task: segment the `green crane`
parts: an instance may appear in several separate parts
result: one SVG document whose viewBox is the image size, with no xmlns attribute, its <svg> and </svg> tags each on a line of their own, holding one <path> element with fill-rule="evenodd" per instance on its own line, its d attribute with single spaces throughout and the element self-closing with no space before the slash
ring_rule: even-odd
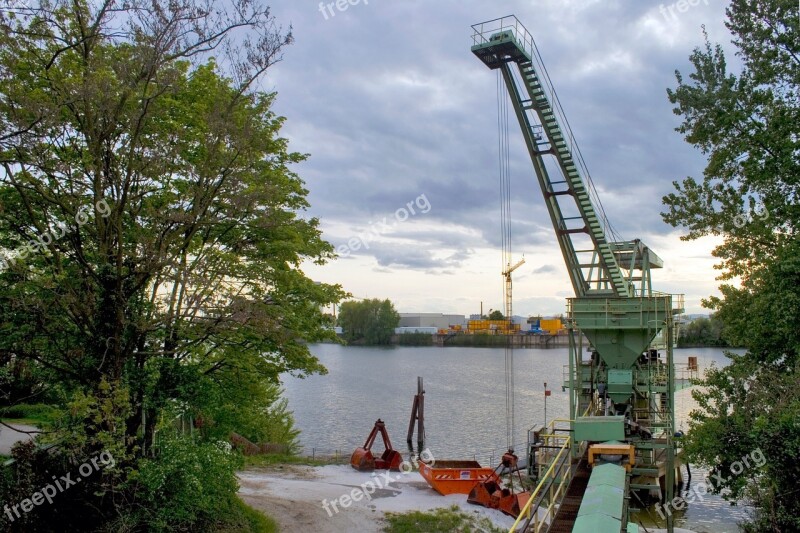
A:
<svg viewBox="0 0 800 533">
<path fill-rule="evenodd" d="M 660 497 L 672 498 L 675 472 L 674 449 L 674 377 L 672 355 L 675 315 L 683 311 L 683 297 L 653 292 L 650 271 L 663 267 L 663 261 L 639 239 L 623 240 L 616 235 L 599 201 L 592 180 L 533 38 L 516 17 L 510 16 L 474 25 L 472 52 L 489 68 L 500 72 L 517 117 L 576 297 L 568 299 L 568 327 L 583 332 L 590 344 L 591 360 L 583 361 L 581 341 L 571 335 L 569 367 L 570 410 L 575 440 L 588 443 L 616 439 L 636 446 L 636 464 L 633 468 L 631 488 L 658 491 Z M 667 493 L 661 493 L 657 483 L 663 475 Z"/>
</svg>

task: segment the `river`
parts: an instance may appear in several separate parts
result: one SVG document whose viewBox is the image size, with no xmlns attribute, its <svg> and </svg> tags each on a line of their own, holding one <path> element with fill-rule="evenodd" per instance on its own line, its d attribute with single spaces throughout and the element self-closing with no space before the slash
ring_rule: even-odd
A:
<svg viewBox="0 0 800 533">
<path fill-rule="evenodd" d="M 506 447 L 505 350 L 496 348 L 378 347 L 348 347 L 331 344 L 320 344 L 309 347 L 330 372 L 301 379 L 282 375 L 285 394 L 301 434 L 300 440 L 306 454 L 350 454 L 354 448 L 362 444 L 377 418 L 384 420 L 395 448 L 406 450 L 405 439 L 418 376 L 424 377 L 426 444 L 435 458 L 475 458 L 485 464 L 496 464 Z M 547 400 L 547 419 L 568 418 L 568 396 L 561 388 L 563 366 L 568 363 L 568 348 L 535 349 L 514 349 L 515 401 L 514 447 L 523 455 L 528 428 L 544 423 L 545 411 L 544 382 L 553 393 Z M 718 496 L 704 495 L 702 500 L 694 497 L 687 510 L 676 512 L 676 525 L 699 532 L 730 533 L 738 531 L 736 523 L 746 516 L 742 506 L 732 507 Z M 728 363 L 721 349 L 694 348 L 675 350 L 675 362 L 684 363 L 690 355 L 697 356 L 701 370 L 712 365 L 723 366 Z M 678 429 L 687 429 L 688 414 L 695 406 L 689 389 L 676 393 L 676 414 Z M 647 526 L 654 525 L 655 512 L 652 507 L 633 516 Z M 692 466 L 693 484 L 703 480 L 707 472 Z"/>
</svg>

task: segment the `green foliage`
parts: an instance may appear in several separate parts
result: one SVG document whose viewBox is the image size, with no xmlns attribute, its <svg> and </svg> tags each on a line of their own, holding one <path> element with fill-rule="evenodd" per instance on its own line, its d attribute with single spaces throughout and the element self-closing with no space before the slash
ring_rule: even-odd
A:
<svg viewBox="0 0 800 533">
<path fill-rule="evenodd" d="M 219 520 L 211 530 L 217 533 L 278 533 L 279 527 L 276 521 L 242 502 L 239 498 L 235 498 L 230 514 L 223 520 Z"/>
<path fill-rule="evenodd" d="M 464 512 L 457 506 L 453 505 L 449 508 L 439 508 L 428 512 L 416 511 L 405 513 L 397 513 L 389 512 L 385 514 L 385 519 L 388 524 L 383 530 L 388 533 L 449 533 L 453 532 L 472 533 L 499 533 L 505 530 L 495 526 L 489 519 L 483 516 Z"/>
<path fill-rule="evenodd" d="M 504 320 L 505 318 L 502 312 L 498 310 L 494 310 L 489 314 L 488 319 L 491 320 Z"/>
<path fill-rule="evenodd" d="M 343 329 L 344 337 L 348 342 L 369 345 L 383 345 L 390 344 L 394 329 L 399 325 L 400 317 L 392 303 L 387 299 L 382 301 L 377 299 L 345 302 L 340 306 L 339 323 Z"/>
<path fill-rule="evenodd" d="M 504 347 L 508 345 L 508 338 L 504 335 L 492 335 L 484 333 L 477 333 L 468 335 L 464 334 L 455 336 L 447 339 L 446 346 L 459 346 L 482 347 Z"/>
<path fill-rule="evenodd" d="M 244 456 L 244 461 L 245 467 L 271 467 L 275 466 L 282 467 L 291 464 L 313 466 L 322 466 L 336 464 L 349 464 L 350 459 L 349 455 L 329 456 L 317 455 L 313 458 L 308 456 L 294 455 L 276 453 L 274 454 L 264 454 Z"/>
<path fill-rule="evenodd" d="M 296 450 L 299 431 L 294 428 L 294 421 L 285 398 L 281 398 L 281 390 L 278 386 L 253 379 L 252 375 L 237 372 L 235 376 L 229 376 L 228 386 L 219 389 L 215 397 L 218 402 L 204 406 L 200 421 L 206 434 L 224 439 L 232 432 L 238 433 L 254 443 L 270 443 L 287 445 L 291 451 Z"/>
<path fill-rule="evenodd" d="M 58 388 L 46 383 L 48 372 L 39 365 L 31 361 L 14 357 L 12 353 L 0 353 L 0 405 L 12 406 L 20 403 L 47 402 L 57 402 L 60 397 L 60 392 Z"/>
<path fill-rule="evenodd" d="M 241 464 L 239 458 L 227 442 L 194 442 L 187 438 L 175 436 L 166 431 L 159 438 L 157 459 L 144 459 L 140 461 L 138 471 L 130 476 L 130 480 L 135 484 L 137 497 L 143 506 L 143 510 L 134 514 L 140 524 L 145 525 L 148 531 L 174 531 L 177 525 L 184 529 L 202 530 L 204 525 L 214 522 L 217 517 L 224 516 L 230 509 L 236 496 L 238 485 L 234 471 Z"/>
<path fill-rule="evenodd" d="M 26 423 L 32 423 L 47 426 L 51 425 L 63 415 L 62 411 L 50 405 L 42 404 L 17 404 L 17 405 L 0 408 L 0 418 L 17 419 L 24 419 Z"/>
<path fill-rule="evenodd" d="M 714 297 L 708 299 L 707 305 L 717 310 L 716 315 L 726 324 L 725 337 L 732 345 L 746 346 L 753 360 L 761 364 L 774 366 L 783 371 L 792 372 L 800 362 L 800 267 L 800 242 L 793 242 L 774 252 L 776 257 L 757 271 L 751 273 L 741 287 L 721 286 L 722 298 Z"/>
<path fill-rule="evenodd" d="M 678 341 L 678 347 L 709 346 L 727 346 L 726 342 L 723 338 L 724 323 L 715 314 L 708 318 L 701 317 L 694 320 L 685 326 L 681 326 Z"/>
<path fill-rule="evenodd" d="M 326 371 L 308 349 L 308 343 L 335 338 L 321 309 L 345 296 L 340 286 L 314 283 L 299 268 L 307 260 L 321 265 L 334 257 L 333 248 L 321 238 L 318 220 L 305 214 L 308 190 L 293 168 L 307 156 L 292 151 L 280 133 L 284 120 L 272 111 L 275 94 L 257 91 L 258 80 L 292 41 L 260 1 L 234 0 L 210 11 L 202 2 L 132 1 L 113 6 L 81 1 L 34 4 L 0 10 L 0 305 L 0 382 L 4 404 L 32 395 L 35 401 L 57 400 L 68 408 L 42 442 L 54 443 L 67 462 L 105 450 L 116 458 L 116 466 L 69 494 L 70 513 L 84 522 L 62 522 L 55 506 L 39 507 L 29 518 L 42 530 L 150 529 L 179 530 L 221 520 L 235 503 L 234 461 L 215 447 L 233 429 L 255 439 L 293 443 L 297 434 L 277 388 L 279 374 L 307 375 Z M 195 441 L 165 440 L 174 416 L 202 421 Z M 218 48 L 226 50 L 228 72 L 205 54 Z"/>
<path fill-rule="evenodd" d="M 800 531 L 800 503 L 794 494 L 800 474 L 797 458 L 800 453 L 800 390 L 797 369 L 789 373 L 761 364 L 748 355 L 738 356 L 731 354 L 732 362 L 727 368 L 708 370 L 704 381 L 705 389 L 693 390 L 693 396 L 700 407 L 691 413 L 690 429 L 686 436 L 685 449 L 691 461 L 709 467 L 713 475 L 717 472 L 725 482 L 715 486 L 717 490 L 728 489 L 722 495 L 733 502 L 743 498 L 755 505 L 752 522 L 743 527 L 746 532 Z M 759 468 L 741 468 L 731 466 L 756 451 L 761 450 L 766 461 Z"/>
<path fill-rule="evenodd" d="M 405 346 L 433 346 L 433 336 L 429 333 L 420 332 L 418 333 L 405 333 L 398 336 L 398 344 Z"/>
<path fill-rule="evenodd" d="M 709 157 L 702 181 L 689 177 L 674 185 L 677 192 L 663 197 L 667 212 L 662 214 L 666 223 L 687 228 L 687 240 L 711 234 L 724 236 L 724 243 L 715 249 L 714 255 L 722 260 L 723 278 L 744 276 L 775 257 L 775 252 L 796 238 L 800 225 L 800 211 L 796 208 L 800 193 L 800 160 L 797 156 L 800 146 L 797 125 L 800 120 L 800 16 L 794 0 L 733 0 L 728 10 L 728 25 L 745 68 L 738 76 L 728 72 L 726 58 L 720 46 L 714 46 L 706 39 L 705 47 L 696 49 L 690 57 L 694 70 L 687 79 L 677 71 L 678 88 L 667 90 L 675 112 L 684 118 L 678 130 L 692 144 Z"/>
<path fill-rule="evenodd" d="M 800 139 L 797 128 L 800 117 L 800 16 L 793 0 L 733 0 L 726 14 L 744 70 L 738 75 L 729 74 L 722 49 L 707 42 L 690 56 L 694 69 L 688 82 L 677 72 L 678 88 L 669 91 L 669 97 L 684 120 L 678 131 L 709 157 L 702 183 L 690 177 L 675 185 L 677 192 L 664 197 L 666 222 L 689 229 L 685 239 L 694 239 L 707 234 L 722 235 L 725 241 L 712 252 L 721 260 L 722 279 L 741 278 L 741 286 L 721 285 L 722 297 L 713 297 L 703 302 L 725 326 L 721 337 L 730 344 L 747 347 L 746 355 L 729 354 L 729 366 L 708 370 L 703 388 L 692 391 L 699 408 L 693 411 L 685 446 L 691 460 L 709 467 L 725 481 L 714 488 L 732 500 L 747 498 L 755 507 L 751 520 L 741 526 L 747 532 L 800 531 L 800 500 L 796 496 L 800 442 L 800 318 L 800 246 L 798 242 L 800 185 Z M 763 465 L 742 470 L 732 466 L 760 448 L 766 459 Z"/>
<path fill-rule="evenodd" d="M 101 523 L 105 513 L 110 512 L 113 507 L 108 499 L 96 499 L 95 494 L 110 485 L 114 484 L 119 474 L 114 468 L 113 457 L 98 454 L 74 455 L 69 451 L 56 447 L 48 449 L 38 447 L 32 442 L 18 442 L 12 449 L 13 464 L 0 470 L 0 506 L 13 509 L 16 504 L 20 517 L 12 511 L 13 520 L 9 520 L 7 515 L 0 516 L 0 522 L 3 531 L 22 532 L 36 531 L 41 532 L 84 531 L 87 524 Z M 50 502 L 46 501 L 28 513 L 22 512 L 25 498 L 32 499 L 37 492 L 41 494 L 46 489 L 51 496 Z M 74 482 L 79 475 L 82 481 L 71 485 L 62 482 L 60 491 L 55 481 L 62 481 L 65 476 Z M 95 506 L 85 506 L 86 500 L 95 500 Z M 91 458 L 97 462 L 97 468 L 91 465 Z M 91 473 L 87 477 L 87 467 Z"/>
</svg>

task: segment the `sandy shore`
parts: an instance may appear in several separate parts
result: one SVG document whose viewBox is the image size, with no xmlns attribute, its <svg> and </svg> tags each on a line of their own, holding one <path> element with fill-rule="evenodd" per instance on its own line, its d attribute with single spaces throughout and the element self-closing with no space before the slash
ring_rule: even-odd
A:
<svg viewBox="0 0 800 533">
<path fill-rule="evenodd" d="M 442 496 L 431 489 L 417 471 L 405 474 L 396 472 L 372 473 L 357 472 L 348 465 L 333 465 L 317 467 L 291 465 L 266 469 L 252 469 L 238 473 L 240 485 L 239 495 L 247 504 L 268 514 L 278 521 L 282 531 L 358 532 L 375 533 L 382 531 L 385 524 L 382 517 L 386 511 L 403 512 L 415 510 L 427 510 L 455 505 L 470 513 L 476 513 L 487 517 L 497 526 L 508 530 L 514 521 L 499 511 L 468 504 L 465 495 Z"/>
</svg>

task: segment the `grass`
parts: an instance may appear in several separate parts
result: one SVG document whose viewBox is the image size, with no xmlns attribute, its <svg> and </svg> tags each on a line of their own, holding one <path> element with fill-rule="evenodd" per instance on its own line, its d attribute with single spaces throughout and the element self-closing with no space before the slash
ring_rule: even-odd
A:
<svg viewBox="0 0 800 533">
<path fill-rule="evenodd" d="M 279 529 L 278 523 L 272 518 L 249 506 L 236 496 L 231 515 L 225 517 L 223 522 L 213 529 L 218 533 L 278 533 Z"/>
<path fill-rule="evenodd" d="M 0 419 L 8 423 L 25 424 L 40 427 L 46 427 L 52 425 L 62 414 L 60 410 L 52 406 L 44 404 L 19 404 L 12 406 L 4 407 L 0 408 Z"/>
<path fill-rule="evenodd" d="M 487 518 L 476 513 L 467 513 L 455 505 L 449 508 L 441 508 L 426 512 L 416 511 L 405 513 L 387 513 L 384 518 L 388 525 L 383 529 L 387 533 L 501 533 L 505 531 L 497 527 Z"/>
<path fill-rule="evenodd" d="M 342 455 L 338 457 L 326 457 L 320 456 L 313 458 L 304 456 L 283 454 L 265 454 L 261 455 L 244 456 L 244 467 L 260 467 L 277 466 L 291 464 L 295 465 L 322 466 L 334 464 L 348 464 L 349 458 Z"/>
</svg>

